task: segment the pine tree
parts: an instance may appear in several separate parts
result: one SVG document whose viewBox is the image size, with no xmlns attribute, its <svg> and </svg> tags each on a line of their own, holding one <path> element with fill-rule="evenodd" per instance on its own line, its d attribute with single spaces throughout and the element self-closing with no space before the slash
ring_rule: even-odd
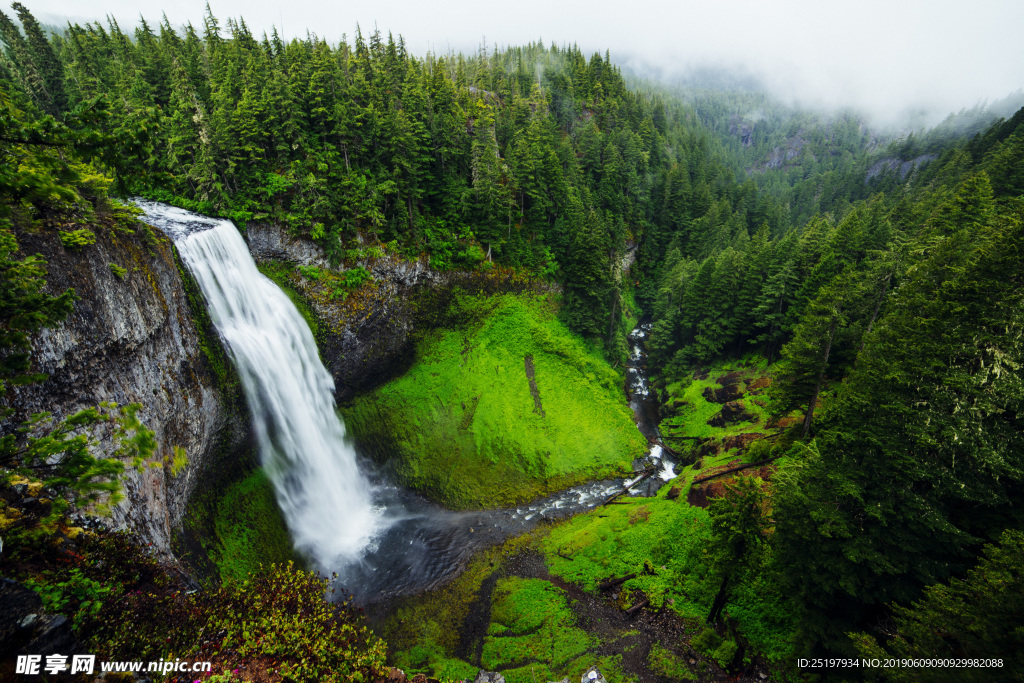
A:
<svg viewBox="0 0 1024 683">
<path fill-rule="evenodd" d="M 968 215 L 988 216 L 985 223 L 968 223 L 930 248 L 928 257 L 897 290 L 870 335 L 854 369 L 819 422 L 815 456 L 803 458 L 778 496 L 776 538 L 790 584 L 804 610 L 805 637 L 833 649 L 850 649 L 844 631 L 861 624 L 885 602 L 913 600 L 922 586 L 944 579 L 963 564 L 979 541 L 1012 523 L 1014 493 L 1024 480 L 1024 443 L 1014 417 L 1024 405 L 1024 388 L 1015 367 L 1023 360 L 1021 302 L 1024 292 L 1019 266 L 1024 250 L 1020 208 L 998 215 L 986 207 L 984 182 L 971 182 L 960 189 L 958 204 L 980 208 Z"/>
</svg>

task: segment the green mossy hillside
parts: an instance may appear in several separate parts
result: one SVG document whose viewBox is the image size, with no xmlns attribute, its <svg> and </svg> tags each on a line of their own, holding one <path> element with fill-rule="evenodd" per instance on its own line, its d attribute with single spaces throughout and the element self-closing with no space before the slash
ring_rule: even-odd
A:
<svg viewBox="0 0 1024 683">
<path fill-rule="evenodd" d="M 274 563 L 285 564 L 296 559 L 283 515 L 276 502 L 272 484 L 261 468 L 252 472 L 248 477 L 231 485 L 217 503 L 217 512 L 214 525 L 216 538 L 216 548 L 212 558 L 217 565 L 223 580 L 241 582 L 257 572 L 260 566 Z"/>
<path fill-rule="evenodd" d="M 621 585 L 619 603 L 624 608 L 647 598 L 652 609 L 670 609 L 684 619 L 704 622 L 717 589 L 716 579 L 710 570 L 712 541 L 710 517 L 705 509 L 689 505 L 686 499 L 693 473 L 700 477 L 700 471 L 687 468 L 684 473 L 662 489 L 656 497 L 626 499 L 620 504 L 601 507 L 554 526 L 539 543 L 551 574 L 593 593 L 601 580 L 637 574 Z M 777 586 L 771 585 L 766 573 L 755 580 L 736 588 L 725 611 L 756 650 L 772 660 L 782 662 L 790 655 L 795 622 L 791 608 Z M 667 497 L 674 487 L 679 496 Z"/>
<path fill-rule="evenodd" d="M 634 424 L 623 393 L 621 376 L 599 355 L 567 330 L 555 317 L 550 296 L 506 295 L 492 298 L 462 297 L 459 307 L 472 310 L 475 321 L 460 329 L 436 331 L 419 342 L 416 362 L 406 374 L 342 409 L 346 425 L 362 447 L 383 463 L 388 460 L 402 482 L 453 508 L 496 507 L 528 499 L 587 480 L 629 472 L 630 461 L 644 452 L 647 445 Z"/>
<path fill-rule="evenodd" d="M 667 415 L 660 425 L 663 435 L 670 440 L 680 436 L 722 439 L 742 433 L 763 433 L 770 418 L 768 396 L 763 391 L 764 387 L 754 388 L 768 372 L 765 359 L 758 356 L 751 356 L 743 360 L 722 361 L 712 365 L 704 372 L 697 371 L 692 376 L 670 383 L 665 387 L 669 398 L 663 411 Z M 723 428 L 709 425 L 708 421 L 722 409 L 722 404 L 706 400 L 702 393 L 709 389 L 714 390 L 723 388 L 720 380 L 727 375 L 733 377 L 742 394 L 740 399 L 746 412 L 756 416 L 755 420 L 748 420 L 730 424 Z"/>
</svg>

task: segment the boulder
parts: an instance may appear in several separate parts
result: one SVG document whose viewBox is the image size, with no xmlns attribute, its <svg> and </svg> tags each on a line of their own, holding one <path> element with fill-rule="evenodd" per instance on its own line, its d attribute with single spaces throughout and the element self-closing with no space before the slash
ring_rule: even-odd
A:
<svg viewBox="0 0 1024 683">
<path fill-rule="evenodd" d="M 733 448 L 737 448 L 743 450 L 747 448 L 749 444 L 764 437 L 764 435 L 760 433 L 743 433 L 738 435 L 733 436 L 723 439 L 723 445 L 726 450 Z"/>
<path fill-rule="evenodd" d="M 741 401 L 730 401 L 725 404 L 717 415 L 708 420 L 707 424 L 711 426 L 722 428 L 730 424 L 746 421 L 756 421 L 758 417 L 754 414 L 746 411 L 745 406 Z"/>
<path fill-rule="evenodd" d="M 497 672 L 491 672 L 480 670 L 476 678 L 473 683 L 505 683 L 505 679 L 503 675 Z"/>
<path fill-rule="evenodd" d="M 714 403 L 725 403 L 736 400 L 743 397 L 743 392 L 740 388 L 739 384 L 729 384 L 717 389 L 710 387 L 706 387 L 702 395 L 706 401 Z"/>
<path fill-rule="evenodd" d="M 741 381 L 742 375 L 743 373 L 736 371 L 725 374 L 717 379 L 717 383 L 724 387 L 737 384 Z"/>
<path fill-rule="evenodd" d="M 581 683 L 608 683 L 596 666 L 592 666 L 581 676 Z"/>
<path fill-rule="evenodd" d="M 70 622 L 62 615 L 47 614 L 43 611 L 41 598 L 34 591 L 12 580 L 0 578 L 0 661 L 13 660 L 17 654 L 82 654 L 82 649 L 72 631 Z"/>
</svg>

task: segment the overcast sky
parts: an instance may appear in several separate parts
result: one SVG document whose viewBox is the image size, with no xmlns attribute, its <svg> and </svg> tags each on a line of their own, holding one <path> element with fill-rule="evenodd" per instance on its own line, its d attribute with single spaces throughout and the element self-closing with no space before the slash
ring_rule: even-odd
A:
<svg viewBox="0 0 1024 683">
<path fill-rule="evenodd" d="M 658 1 L 652 0 L 490 0 L 210 0 L 213 11 L 219 20 L 241 15 L 257 35 L 275 25 L 287 36 L 305 35 L 307 29 L 333 42 L 361 25 L 365 36 L 376 25 L 383 31 L 403 35 L 412 53 L 476 50 L 485 36 L 488 44 L 508 45 L 543 38 L 545 42 L 576 43 L 588 51 L 609 49 L 615 61 L 649 66 L 670 74 L 697 65 L 739 66 L 760 76 L 779 94 L 798 102 L 861 107 L 887 119 L 912 107 L 947 113 L 986 99 L 997 99 L 1024 87 L 1024 0 L 860 0 L 854 3 L 825 0 L 699 0 Z M 82 0 L 21 0 L 44 22 L 58 16 L 90 20 L 112 13 L 125 29 L 141 14 L 155 24 L 165 11 L 172 24 L 201 23 L 205 0 L 93 0 L 84 13 Z"/>
</svg>

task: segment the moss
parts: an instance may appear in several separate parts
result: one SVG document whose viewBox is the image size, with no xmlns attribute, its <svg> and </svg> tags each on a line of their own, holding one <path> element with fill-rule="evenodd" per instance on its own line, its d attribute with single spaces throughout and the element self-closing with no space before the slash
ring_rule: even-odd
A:
<svg viewBox="0 0 1024 683">
<path fill-rule="evenodd" d="M 259 271 L 270 279 L 282 289 L 299 311 L 319 344 L 321 340 L 320 321 L 305 299 L 295 288 L 296 269 L 293 265 L 278 261 L 267 261 L 258 265 Z"/>
<path fill-rule="evenodd" d="M 222 579 L 228 581 L 241 581 L 257 571 L 259 564 L 286 563 L 295 559 L 291 541 L 281 512 L 277 505 L 272 485 L 262 469 L 258 469 L 245 479 L 230 486 L 218 503 L 215 521 L 215 530 L 219 548 L 213 559 L 218 565 Z"/>
<path fill-rule="evenodd" d="M 731 424 L 724 428 L 710 426 L 706 423 L 721 410 L 723 405 L 705 400 L 702 393 L 708 388 L 720 389 L 717 379 L 730 372 L 741 372 L 739 379 L 741 387 L 764 375 L 766 370 L 762 362 L 748 365 L 738 361 L 728 361 L 713 365 L 705 379 L 686 379 L 669 385 L 667 389 L 669 396 L 668 403 L 684 402 L 677 414 L 662 422 L 662 430 L 670 436 L 688 436 L 722 438 L 745 432 L 764 432 L 769 418 L 769 408 L 756 402 L 766 399 L 767 395 L 754 396 L 747 393 L 742 399 L 746 411 L 757 416 L 757 420 Z"/>
<path fill-rule="evenodd" d="M 622 395 L 621 376 L 554 318 L 550 301 L 546 296 L 506 295 L 492 298 L 463 297 L 459 317 L 472 321 L 461 329 L 435 331 L 419 342 L 416 361 L 406 374 L 343 408 L 345 423 L 364 448 L 382 462 L 397 454 L 392 464 L 402 482 L 454 508 L 502 506 L 525 500 L 586 480 L 626 473 L 632 460 L 647 448 Z"/>
<path fill-rule="evenodd" d="M 588 591 L 594 591 L 601 580 L 636 573 L 637 577 L 622 584 L 623 602 L 630 602 L 633 594 L 641 590 L 655 610 L 667 605 L 683 617 L 698 618 L 704 616 L 710 604 L 705 578 L 705 550 L 710 540 L 710 522 L 705 510 L 687 505 L 684 498 L 672 500 L 665 497 L 667 486 L 655 498 L 627 499 L 621 504 L 602 507 L 556 525 L 540 544 L 553 575 L 578 584 Z"/>
<path fill-rule="evenodd" d="M 390 610 L 381 634 L 391 648 L 394 663 L 411 675 L 417 673 L 431 673 L 439 678 L 442 669 L 472 666 L 466 659 L 473 659 L 472 653 L 460 651 L 468 634 L 461 633 L 473 607 L 489 606 L 491 585 L 502 568 L 502 559 L 534 544 L 536 536 L 535 532 L 479 553 L 461 574 L 442 589 L 399 600 Z"/>
<path fill-rule="evenodd" d="M 488 670 L 502 671 L 509 683 L 529 683 L 533 680 L 557 680 L 581 667 L 586 669 L 586 664 L 571 665 L 596 644 L 596 640 L 577 626 L 575 616 L 569 607 L 565 592 L 546 580 L 513 577 L 499 580 L 494 592 L 490 625 L 483 647 L 481 666 Z"/>
<path fill-rule="evenodd" d="M 697 676 L 689 667 L 684 659 L 673 652 L 655 643 L 650 650 L 648 656 L 648 666 L 652 672 L 675 681 L 686 680 L 696 680 Z"/>
<path fill-rule="evenodd" d="M 409 674 L 424 673 L 440 679 L 474 678 L 478 668 L 500 671 L 509 683 L 533 683 L 577 676 L 595 663 L 609 680 L 627 680 L 621 671 L 621 656 L 597 655 L 603 643 L 577 624 L 572 605 L 564 590 L 543 579 L 507 576 L 512 565 L 505 560 L 533 553 L 547 531 L 540 529 L 479 554 L 463 574 L 442 589 L 404 600 L 392 609 L 382 634 L 393 649 L 391 660 Z"/>
</svg>

